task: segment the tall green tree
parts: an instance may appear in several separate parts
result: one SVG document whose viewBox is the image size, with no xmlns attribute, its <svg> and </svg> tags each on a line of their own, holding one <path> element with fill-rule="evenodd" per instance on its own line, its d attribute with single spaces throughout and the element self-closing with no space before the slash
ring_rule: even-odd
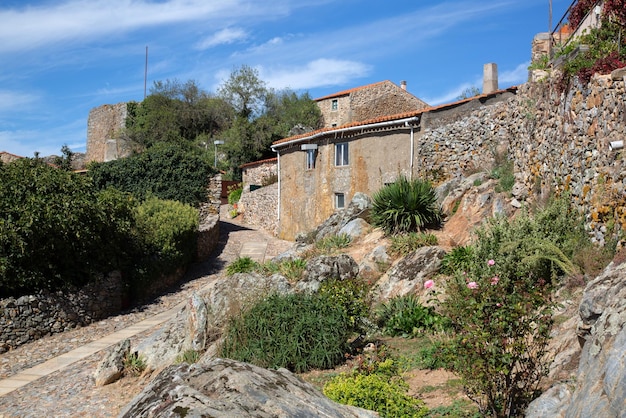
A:
<svg viewBox="0 0 626 418">
<path fill-rule="evenodd" d="M 240 117 L 248 119 L 261 114 L 267 92 L 266 83 L 260 79 L 257 69 L 244 65 L 233 71 L 230 76 L 218 90 L 218 95 L 231 104 Z"/>
</svg>

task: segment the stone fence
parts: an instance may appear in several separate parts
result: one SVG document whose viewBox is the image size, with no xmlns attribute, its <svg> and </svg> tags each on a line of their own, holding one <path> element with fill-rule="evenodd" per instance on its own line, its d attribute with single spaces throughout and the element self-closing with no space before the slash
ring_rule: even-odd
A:
<svg viewBox="0 0 626 418">
<path fill-rule="evenodd" d="M 243 213 L 243 219 L 244 223 L 256 226 L 276 236 L 277 230 L 278 184 L 275 183 L 250 192 L 244 189 L 238 205 L 238 210 Z"/>
<path fill-rule="evenodd" d="M 102 280 L 95 283 L 89 284 L 74 292 L 40 292 L 34 295 L 23 296 L 18 298 L 11 298 L 0 299 L 0 353 L 50 334 L 62 332 L 80 326 L 85 326 L 92 322 L 120 312 L 122 308 L 123 298 L 123 287 L 120 272 L 114 272 Z"/>
</svg>

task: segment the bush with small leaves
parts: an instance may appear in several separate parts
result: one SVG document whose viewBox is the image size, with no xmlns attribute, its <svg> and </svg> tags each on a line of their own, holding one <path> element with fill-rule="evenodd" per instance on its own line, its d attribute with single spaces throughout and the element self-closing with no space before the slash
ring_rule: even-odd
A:
<svg viewBox="0 0 626 418">
<path fill-rule="evenodd" d="M 272 295 L 230 320 L 225 333 L 221 351 L 222 356 L 240 361 L 247 362 L 266 368 L 279 368 L 283 367 L 296 372 L 303 372 L 315 368 L 325 369 L 334 367 L 342 362 L 348 349 L 347 341 L 350 334 L 350 322 L 345 309 L 339 306 L 328 296 L 316 294 L 308 295 L 300 294 Z"/>
<path fill-rule="evenodd" d="M 442 219 L 442 212 L 437 200 L 437 195 L 430 182 L 419 179 L 409 180 L 402 175 L 395 182 L 383 187 L 373 195 L 372 201 L 371 218 L 374 225 L 382 228 L 385 233 L 389 235 L 399 233 L 415 231 L 420 231 L 428 227 L 438 227 Z"/>
</svg>

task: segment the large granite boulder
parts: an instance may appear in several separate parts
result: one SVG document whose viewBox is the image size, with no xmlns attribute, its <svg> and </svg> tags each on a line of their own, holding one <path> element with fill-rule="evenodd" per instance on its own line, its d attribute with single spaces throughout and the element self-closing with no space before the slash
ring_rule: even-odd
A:
<svg viewBox="0 0 626 418">
<path fill-rule="evenodd" d="M 308 261 L 303 277 L 294 287 L 294 291 L 312 293 L 317 292 L 322 282 L 330 279 L 347 280 L 355 278 L 359 272 L 359 267 L 355 260 L 350 256 L 346 254 L 338 255 L 324 255 L 316 257 Z"/>
<path fill-rule="evenodd" d="M 370 197 L 363 193 L 356 192 L 348 206 L 344 209 L 337 211 L 321 224 L 311 233 L 304 236 L 297 237 L 296 241 L 300 242 L 304 241 L 310 243 L 320 240 L 327 236 L 339 234 L 342 228 L 352 221 L 359 218 L 369 222 L 369 216 L 372 203 Z"/>
<path fill-rule="evenodd" d="M 580 319 L 578 327 L 579 338 L 584 344 L 575 382 L 565 382 L 554 387 L 532 403 L 527 410 L 527 417 L 626 417 L 626 362 L 623 357 L 626 350 L 626 278 L 626 264 L 618 265 L 612 262 L 600 276 L 587 284 L 579 309 Z"/>
<path fill-rule="evenodd" d="M 407 256 L 398 260 L 378 281 L 372 291 L 373 300 L 380 302 L 385 301 L 391 298 L 419 292 L 423 289 L 424 282 L 434 277 L 441 265 L 441 261 L 446 253 L 442 248 L 435 246 L 426 246 L 418 249 Z"/>
<path fill-rule="evenodd" d="M 205 356 L 196 364 L 171 366 L 162 371 L 120 414 L 121 418 L 160 417 L 207 417 L 211 416 L 229 418 L 268 417 L 377 417 L 378 413 L 336 403 L 327 398 L 312 385 L 301 380 L 286 369 L 269 370 L 245 363 L 227 359 L 215 358 L 210 359 Z"/>
</svg>

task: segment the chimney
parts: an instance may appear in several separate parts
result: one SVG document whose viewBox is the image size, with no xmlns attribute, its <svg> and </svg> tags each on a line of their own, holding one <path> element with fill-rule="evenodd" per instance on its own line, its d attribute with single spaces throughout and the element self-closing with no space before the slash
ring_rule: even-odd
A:
<svg viewBox="0 0 626 418">
<path fill-rule="evenodd" d="M 488 94 L 498 90 L 498 75 L 497 64 L 493 63 L 489 63 L 484 65 L 483 79 L 483 94 Z"/>
<path fill-rule="evenodd" d="M 407 88 L 407 82 L 404 80 L 403 79 L 400 83 L 400 87 L 404 90 L 408 89 Z"/>
</svg>

